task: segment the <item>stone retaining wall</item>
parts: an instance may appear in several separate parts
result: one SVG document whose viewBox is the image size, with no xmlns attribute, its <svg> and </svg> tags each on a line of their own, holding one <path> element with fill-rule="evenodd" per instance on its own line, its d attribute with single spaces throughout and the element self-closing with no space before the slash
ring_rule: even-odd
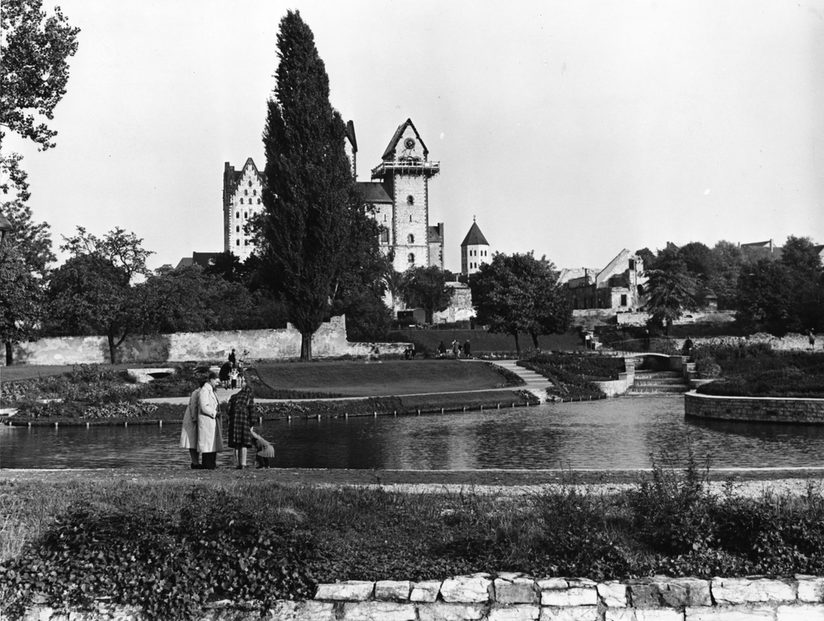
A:
<svg viewBox="0 0 824 621">
<path fill-rule="evenodd" d="M 762 398 L 721 396 L 699 394 L 693 391 L 685 394 L 684 408 L 686 416 L 709 419 L 773 423 L 803 423 L 824 424 L 824 399 L 781 398 L 767 397 Z"/>
<path fill-rule="evenodd" d="M 252 609 L 240 609 L 219 601 L 201 618 L 208 621 L 263 619 L 272 621 L 669 621 L 824 621 L 824 577 L 797 576 L 792 580 L 776 580 L 759 577 L 698 579 L 661 577 L 643 580 L 596 582 L 591 580 L 559 578 L 539 579 L 516 573 L 481 574 L 428 581 L 352 581 L 319 585 L 314 599 L 309 601 L 279 601 L 263 615 Z M 30 609 L 24 617 L 26 621 L 55 619 L 93 621 L 105 619 L 133 620 L 142 618 L 138 610 L 100 602 L 95 611 L 51 616 L 52 610 L 42 606 Z"/>
<path fill-rule="evenodd" d="M 195 333 L 179 333 L 128 337 L 118 349 L 119 362 L 136 363 L 201 361 L 224 361 L 233 347 L 239 356 L 250 359 L 286 360 L 300 358 L 301 334 L 289 323 L 285 329 L 218 331 Z M 17 364 L 40 365 L 101 364 L 110 362 L 106 336 L 52 337 L 15 345 L 14 359 Z M 346 338 L 345 316 L 337 316 L 322 324 L 312 337 L 313 358 L 364 357 L 375 343 L 349 343 Z M 377 343 L 381 355 L 402 355 L 409 343 Z"/>
</svg>

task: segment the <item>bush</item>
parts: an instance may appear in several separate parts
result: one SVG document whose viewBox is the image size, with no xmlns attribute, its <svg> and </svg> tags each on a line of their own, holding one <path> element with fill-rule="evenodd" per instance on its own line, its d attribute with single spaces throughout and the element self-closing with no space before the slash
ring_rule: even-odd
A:
<svg viewBox="0 0 824 621">
<path fill-rule="evenodd" d="M 305 568 L 312 551 L 311 534 L 271 515 L 267 509 L 228 492 L 195 488 L 190 493 L 185 507 L 173 515 L 152 506 L 91 506 L 87 503 L 72 506 L 42 539 L 29 545 L 17 559 L 0 566 L 0 611 L 18 615 L 36 593 L 58 608 L 90 607 L 96 597 L 115 596 L 117 603 L 139 605 L 149 619 L 186 619 L 200 616 L 203 604 L 214 599 L 230 598 L 236 601 L 257 601 L 264 609 L 276 599 L 311 598 L 315 585 Z"/>
<path fill-rule="evenodd" d="M 662 465 L 660 461 L 653 460 L 653 468 L 651 476 L 643 480 L 637 488 L 629 493 L 628 500 L 632 513 L 632 521 L 639 539 L 655 551 L 669 555 L 676 555 L 707 549 L 714 543 L 715 531 L 710 512 L 712 501 L 706 486 L 708 464 L 702 473 L 690 448 L 685 469 L 681 472 L 670 464 Z"/>
</svg>

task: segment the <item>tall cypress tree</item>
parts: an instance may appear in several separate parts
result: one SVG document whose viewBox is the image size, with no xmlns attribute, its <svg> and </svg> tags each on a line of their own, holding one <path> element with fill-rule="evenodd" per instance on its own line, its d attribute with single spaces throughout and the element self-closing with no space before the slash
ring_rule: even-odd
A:
<svg viewBox="0 0 824 621">
<path fill-rule="evenodd" d="M 360 208 L 344 146 L 345 125 L 339 113 L 329 103 L 329 83 L 324 64 L 317 52 L 312 32 L 297 12 L 290 11 L 281 21 L 277 41 L 279 62 L 274 97 L 268 103 L 268 114 L 263 138 L 266 160 L 262 198 L 264 208 L 258 223 L 258 240 L 265 277 L 286 303 L 289 319 L 302 334 L 301 360 L 312 358 L 311 339 L 313 334 L 330 313 L 330 304 L 336 279 L 348 245 L 351 223 Z"/>
</svg>

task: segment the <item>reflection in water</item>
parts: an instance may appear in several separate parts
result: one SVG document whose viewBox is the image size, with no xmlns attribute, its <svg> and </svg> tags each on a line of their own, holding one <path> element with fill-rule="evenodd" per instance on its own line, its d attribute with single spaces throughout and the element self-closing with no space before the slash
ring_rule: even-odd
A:
<svg viewBox="0 0 824 621">
<path fill-rule="evenodd" d="M 264 436 L 276 444 L 276 464 L 282 467 L 429 470 L 515 468 L 529 469 L 558 468 L 626 469 L 650 467 L 651 456 L 683 459 L 690 445 L 699 460 L 709 455 L 712 467 L 821 466 L 824 453 L 824 427 L 797 425 L 766 425 L 739 423 L 684 421 L 682 396 L 656 395 L 582 403 L 550 404 L 536 407 L 441 415 L 284 421 L 269 421 L 259 428 Z M 188 454 L 177 447 L 180 425 L 168 423 L 164 426 L 28 428 L 0 427 L 0 468 L 113 467 L 166 464 L 187 467 Z M 228 450 L 220 455 L 220 465 L 230 466 L 231 456 Z"/>
</svg>

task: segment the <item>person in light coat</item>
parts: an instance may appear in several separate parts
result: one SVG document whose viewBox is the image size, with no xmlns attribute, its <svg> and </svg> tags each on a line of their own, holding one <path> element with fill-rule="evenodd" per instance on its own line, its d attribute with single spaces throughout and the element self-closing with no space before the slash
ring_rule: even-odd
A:
<svg viewBox="0 0 824 621">
<path fill-rule="evenodd" d="M 180 447 L 189 450 L 192 469 L 201 469 L 200 458 L 197 446 L 198 408 L 199 395 L 201 388 L 197 388 L 191 393 L 187 407 L 184 414 L 180 439 Z"/>
<path fill-rule="evenodd" d="M 219 376 L 215 373 L 210 371 L 208 380 L 201 389 L 198 396 L 197 448 L 201 455 L 201 468 L 206 469 L 216 469 L 216 454 L 224 449 L 218 411 L 218 400 L 214 390 L 219 384 Z"/>
</svg>

